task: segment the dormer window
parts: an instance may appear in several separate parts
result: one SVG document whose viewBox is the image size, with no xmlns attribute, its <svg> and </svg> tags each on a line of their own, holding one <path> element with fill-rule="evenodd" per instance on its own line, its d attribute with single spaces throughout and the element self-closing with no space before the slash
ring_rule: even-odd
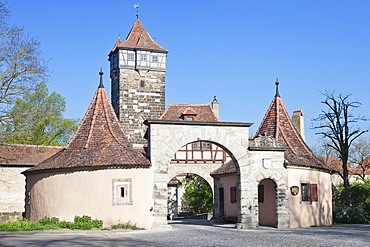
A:
<svg viewBox="0 0 370 247">
<path fill-rule="evenodd" d="M 197 114 L 189 109 L 188 108 L 185 112 L 184 111 L 180 117 L 181 118 L 186 121 L 194 121 L 195 118 Z"/>
</svg>

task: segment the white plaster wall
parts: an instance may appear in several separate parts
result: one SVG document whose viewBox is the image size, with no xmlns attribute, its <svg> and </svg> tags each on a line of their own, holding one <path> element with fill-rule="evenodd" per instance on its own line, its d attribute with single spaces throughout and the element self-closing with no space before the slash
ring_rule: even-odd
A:
<svg viewBox="0 0 370 247">
<path fill-rule="evenodd" d="M 290 191 L 288 191 L 288 196 L 290 204 L 290 225 L 292 228 L 299 227 L 306 227 L 332 224 L 332 199 L 331 176 L 329 173 L 319 171 L 305 168 L 288 167 L 288 184 L 289 188 L 292 186 L 299 186 L 299 194 L 296 196 L 291 195 Z M 308 181 L 313 184 L 317 184 L 318 192 L 318 201 L 310 203 L 302 203 L 301 198 L 302 198 L 301 191 L 301 181 Z"/>
<path fill-rule="evenodd" d="M 88 215 L 94 218 L 102 220 L 105 226 L 121 223 L 131 222 L 141 227 L 148 229 L 152 227 L 153 217 L 153 211 L 149 211 L 154 206 L 152 198 L 152 186 L 147 186 L 153 183 L 153 169 L 111 169 L 104 170 L 56 173 L 28 175 L 27 180 L 27 191 L 30 191 L 31 198 L 30 205 L 26 205 L 26 217 L 32 221 L 36 221 L 44 217 L 57 217 L 62 220 L 73 221 L 75 216 L 79 216 Z M 112 179 L 132 179 L 132 205 L 112 205 Z"/>
<path fill-rule="evenodd" d="M 25 176 L 20 173 L 29 168 L 5 167 L 0 167 L 0 212 L 24 212 L 25 196 Z"/>
</svg>

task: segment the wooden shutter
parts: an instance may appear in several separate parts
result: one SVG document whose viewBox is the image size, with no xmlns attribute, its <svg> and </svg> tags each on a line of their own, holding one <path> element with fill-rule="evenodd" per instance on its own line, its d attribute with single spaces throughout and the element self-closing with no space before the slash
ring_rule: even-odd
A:
<svg viewBox="0 0 370 247">
<path fill-rule="evenodd" d="M 312 202 L 317 201 L 318 201 L 318 197 L 317 184 L 310 184 L 310 194 L 311 200 Z"/>
<path fill-rule="evenodd" d="M 231 203 L 235 203 L 237 202 L 236 195 L 236 187 L 230 187 L 230 201 Z"/>
<path fill-rule="evenodd" d="M 258 185 L 258 202 L 260 203 L 264 203 L 264 185 Z"/>
</svg>

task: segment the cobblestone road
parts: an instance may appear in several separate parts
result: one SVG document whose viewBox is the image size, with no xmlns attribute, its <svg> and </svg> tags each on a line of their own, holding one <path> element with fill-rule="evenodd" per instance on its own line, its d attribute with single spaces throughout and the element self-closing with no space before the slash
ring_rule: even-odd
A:
<svg viewBox="0 0 370 247">
<path fill-rule="evenodd" d="M 171 230 L 120 231 L 108 231 L 54 232 L 0 233 L 0 246 L 112 246 L 166 246 L 170 247 L 207 246 L 318 246 L 370 246 L 370 225 L 347 225 L 323 227 L 302 228 L 294 229 L 284 229 L 264 228 L 257 230 L 239 230 L 234 228 L 234 225 L 216 224 L 212 224 L 208 221 L 198 220 L 188 220 L 186 221 L 173 221 L 169 224 L 173 227 Z"/>
</svg>

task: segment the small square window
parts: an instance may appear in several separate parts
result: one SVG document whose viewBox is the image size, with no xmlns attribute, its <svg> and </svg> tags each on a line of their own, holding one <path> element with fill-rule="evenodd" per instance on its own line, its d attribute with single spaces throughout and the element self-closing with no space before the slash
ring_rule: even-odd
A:
<svg viewBox="0 0 370 247">
<path fill-rule="evenodd" d="M 128 54 L 128 60 L 134 60 L 134 54 Z"/>
<path fill-rule="evenodd" d="M 152 56 L 152 62 L 158 62 L 158 56 Z"/>
<path fill-rule="evenodd" d="M 113 179 L 112 182 L 112 204 L 113 206 L 120 205 L 132 205 L 132 188 L 131 179 Z"/>
<path fill-rule="evenodd" d="M 193 150 L 200 150 L 201 149 L 201 145 L 200 142 L 194 142 L 193 145 Z"/>
<path fill-rule="evenodd" d="M 142 61 L 146 61 L 147 59 L 147 55 L 145 54 L 141 54 L 141 56 L 140 57 Z"/>
<path fill-rule="evenodd" d="M 193 121 L 193 117 L 186 116 L 184 119 L 186 121 Z"/>
<path fill-rule="evenodd" d="M 202 149 L 205 150 L 210 150 L 211 148 L 210 147 L 210 143 L 208 142 L 203 142 L 202 145 Z"/>
</svg>

